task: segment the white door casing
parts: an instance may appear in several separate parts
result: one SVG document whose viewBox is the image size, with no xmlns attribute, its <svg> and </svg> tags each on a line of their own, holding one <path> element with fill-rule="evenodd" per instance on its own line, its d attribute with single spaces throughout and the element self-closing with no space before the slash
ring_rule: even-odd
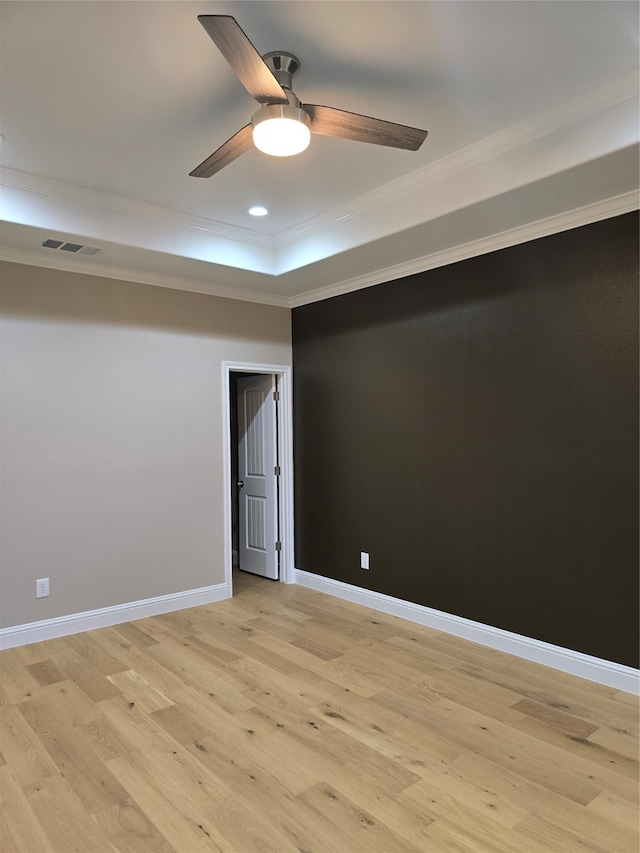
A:
<svg viewBox="0 0 640 853">
<path fill-rule="evenodd" d="M 221 365 L 222 375 L 223 459 L 224 527 L 224 549 L 225 583 L 228 596 L 233 595 L 232 560 L 232 540 L 231 525 L 232 521 L 231 496 L 231 436 L 230 399 L 229 392 L 232 373 L 271 374 L 277 376 L 279 393 L 278 454 L 281 471 L 279 492 L 280 538 L 282 545 L 280 560 L 280 583 L 295 583 L 294 542 L 293 451 L 293 423 L 292 366 L 288 365 L 233 361 L 223 361 Z"/>
<path fill-rule="evenodd" d="M 276 470 L 277 453 L 276 405 L 275 398 L 276 384 L 274 375 L 238 376 L 238 442 L 239 532 L 239 569 L 276 580 L 279 574 L 278 512 L 278 499 Z"/>
</svg>

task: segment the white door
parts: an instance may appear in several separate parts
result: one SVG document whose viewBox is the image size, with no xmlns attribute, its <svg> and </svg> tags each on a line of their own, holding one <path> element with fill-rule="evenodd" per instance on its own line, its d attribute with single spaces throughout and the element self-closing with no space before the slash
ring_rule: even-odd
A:
<svg viewBox="0 0 640 853">
<path fill-rule="evenodd" d="M 239 569 L 273 579 L 278 579 L 279 557 L 278 531 L 277 456 L 277 428 L 276 424 L 275 377 L 269 374 L 257 376 L 242 376 L 238 378 L 238 443 L 239 529 Z"/>
</svg>

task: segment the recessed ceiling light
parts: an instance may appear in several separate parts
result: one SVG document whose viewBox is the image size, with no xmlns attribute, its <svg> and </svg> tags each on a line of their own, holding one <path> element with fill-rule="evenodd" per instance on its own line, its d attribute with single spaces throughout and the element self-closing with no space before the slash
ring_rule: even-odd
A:
<svg viewBox="0 0 640 853">
<path fill-rule="evenodd" d="M 253 216 L 259 217 L 267 215 L 270 212 L 267 208 L 261 205 L 254 205 L 248 209 L 248 213 Z"/>
</svg>

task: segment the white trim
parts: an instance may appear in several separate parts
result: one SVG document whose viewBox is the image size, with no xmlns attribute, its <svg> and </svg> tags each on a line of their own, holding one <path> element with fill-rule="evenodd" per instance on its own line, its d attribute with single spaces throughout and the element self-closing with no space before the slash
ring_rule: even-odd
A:
<svg viewBox="0 0 640 853">
<path fill-rule="evenodd" d="M 406 198 L 418 190 L 423 192 L 437 182 L 463 173 L 470 168 L 515 151 L 542 137 L 546 137 L 618 105 L 628 103 L 635 117 L 638 98 L 638 78 L 637 69 L 622 74 L 588 92 L 560 105 L 528 117 L 424 166 L 327 212 L 276 235 L 275 248 L 279 250 L 324 232 L 338 223 L 368 214 L 375 210 Z"/>
<path fill-rule="evenodd" d="M 232 590 L 224 583 L 184 591 L 151 598 L 35 622 L 0 629 L 0 649 L 6 649 L 105 627 L 187 608 L 218 602 L 230 598 Z"/>
<path fill-rule="evenodd" d="M 167 226 L 204 234 L 210 237 L 233 240 L 239 243 L 272 250 L 274 243 L 273 238 L 254 230 L 218 221 L 149 203 L 30 173 L 0 166 L 0 185 L 65 202 L 89 206 L 114 215 L 130 216 Z"/>
<path fill-rule="evenodd" d="M 225 582 L 232 594 L 232 550 L 231 527 L 231 445 L 229 401 L 230 395 L 230 372 L 275 374 L 278 378 L 280 397 L 278 444 L 278 451 L 281 469 L 279 504 L 280 522 L 280 538 L 282 543 L 280 581 L 284 583 L 294 583 L 294 539 L 293 496 L 293 415 L 292 366 L 222 361 L 222 375 L 223 459 L 224 515 L 224 548 Z"/>
<path fill-rule="evenodd" d="M 578 138 L 585 140 L 584 121 L 594 120 L 600 131 L 601 122 L 606 121 L 607 134 L 595 133 L 600 146 L 582 153 L 587 160 L 612 152 L 611 144 L 621 145 L 619 129 L 631 126 L 634 130 L 633 141 L 637 141 L 638 74 L 632 69 L 570 100 L 516 122 L 418 169 L 296 226 L 288 227 L 273 236 L 247 228 L 31 173 L 0 166 L 0 185 L 18 192 L 56 201 L 70 207 L 90 208 L 113 217 L 131 217 L 169 229 L 178 229 L 211 239 L 231 242 L 264 250 L 268 268 L 260 271 L 275 274 L 280 268 L 295 269 L 305 265 L 287 262 L 287 249 L 292 245 L 321 235 L 339 225 L 367 216 L 396 202 L 409 207 L 409 197 L 418 192 L 418 208 L 422 213 L 424 192 L 442 180 L 465 173 L 469 169 L 523 149 L 532 142 L 551 137 L 570 128 L 577 128 Z M 239 253 L 232 267 L 249 269 L 246 255 Z M 618 125 L 610 110 L 620 106 L 628 107 L 618 117 Z M 469 181 L 463 181 L 463 190 L 469 191 Z M 364 243 L 373 239 L 370 233 Z M 573 161 L 564 168 L 578 164 Z"/>
<path fill-rule="evenodd" d="M 219 284 L 207 281 L 166 275 L 159 273 L 131 268 L 111 266 L 96 259 L 88 260 L 86 255 L 81 262 L 77 255 L 61 252 L 57 254 L 50 250 L 34 251 L 4 246 L 0 246 L 0 260 L 8 262 L 47 268 L 129 282 L 204 294 L 217 297 L 289 308 L 291 298 L 283 296 Z"/>
<path fill-rule="evenodd" d="M 517 634 L 383 594 L 296 569 L 294 583 L 359 604 L 495 649 L 574 675 L 636 695 L 640 695 L 640 671 L 636 669 Z"/>
<path fill-rule="evenodd" d="M 293 308 L 330 298 L 440 267 L 520 244 L 637 210 L 640 204 L 639 192 L 635 190 L 617 196 L 529 223 L 404 262 L 323 287 L 291 298 L 288 305 Z"/>
<path fill-rule="evenodd" d="M 593 172 L 608 168 L 600 162 L 638 144 L 638 71 L 629 71 L 576 98 L 500 130 L 325 213 L 273 235 L 11 169 L 0 167 L 4 220 L 106 248 L 121 245 L 123 233 L 127 235 L 129 249 L 166 253 L 175 257 L 276 278 L 298 270 L 301 277 L 290 278 L 283 289 L 305 287 L 305 267 L 418 226 L 428 229 L 428 223 L 479 203 L 567 173 L 575 167 L 601 163 Z M 221 284 L 210 290 L 205 279 L 181 285 L 179 277 L 163 285 L 272 304 L 270 295 L 254 291 L 243 297 Z M 140 273 L 130 274 L 115 270 L 111 277 L 138 280 Z M 306 302 L 326 297 L 310 293 Z M 630 186 L 635 175 L 628 173 L 625 186 Z M 264 287 L 278 289 L 272 279 Z M 562 197 L 572 199 L 575 188 Z M 275 296 L 288 302 L 282 292 Z M 554 198 L 553 187 L 547 193 Z"/>
<path fill-rule="evenodd" d="M 433 269 L 589 224 L 637 210 L 640 204 L 638 191 L 631 191 L 620 195 L 465 243 L 352 278 L 338 282 L 292 297 L 237 288 L 193 279 L 181 278 L 150 272 L 106 265 L 96 260 L 76 260 L 75 256 L 63 257 L 54 253 L 45 257 L 39 252 L 0 246 L 0 260 L 137 283 L 205 294 L 218 297 L 288 308 L 293 308 Z"/>
</svg>

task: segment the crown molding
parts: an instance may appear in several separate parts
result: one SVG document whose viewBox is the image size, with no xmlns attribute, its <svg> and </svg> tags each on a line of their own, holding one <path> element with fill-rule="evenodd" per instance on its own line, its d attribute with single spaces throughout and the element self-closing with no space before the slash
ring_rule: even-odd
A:
<svg viewBox="0 0 640 853">
<path fill-rule="evenodd" d="M 365 194 L 354 200 L 275 236 L 275 249 L 279 251 L 308 238 L 314 237 L 332 227 L 399 201 L 409 194 L 417 193 L 436 183 L 482 163 L 523 147 L 541 137 L 551 135 L 611 108 L 628 102 L 632 107 L 637 108 L 640 91 L 637 70 L 617 77 L 589 93 L 516 123 L 396 180 Z"/>
<path fill-rule="evenodd" d="M 0 167 L 0 185 L 74 204 L 81 204 L 114 214 L 134 217 L 174 228 L 179 228 L 204 234 L 210 236 L 271 250 L 273 249 L 273 239 L 268 235 L 263 235 L 250 229 L 246 229 L 147 203 L 16 170 Z"/>
<path fill-rule="evenodd" d="M 522 121 L 303 224 L 272 237 L 246 229 L 0 166 L 0 184 L 6 188 L 4 203 L 7 221 L 31 226 L 56 230 L 98 245 L 118 243 L 126 232 L 130 248 L 170 254 L 207 263 L 257 273 L 273 280 L 333 256 L 439 218 L 472 205 L 614 153 L 638 142 L 638 76 L 630 71 L 585 95 Z M 4 259 L 254 302 L 292 307 L 411 274 L 601 218 L 599 204 L 608 210 L 609 200 L 587 208 L 587 219 L 572 211 L 465 244 L 450 248 L 347 280 L 329 282 L 326 287 L 289 297 L 188 278 L 176 277 L 92 262 L 54 258 L 43 261 L 38 252 L 3 249 Z"/>
<path fill-rule="evenodd" d="M 475 195 L 505 191 L 467 171 L 492 161 L 494 172 L 504 181 L 517 182 L 527 171 L 519 167 L 518 157 L 530 160 L 531 152 L 526 150 L 528 144 L 548 136 L 556 158 L 562 157 L 561 146 L 554 146 L 552 136 L 572 129 L 580 141 L 586 137 L 584 121 L 597 121 L 606 113 L 608 134 L 596 133 L 597 144 L 619 144 L 612 121 L 611 108 L 619 107 L 616 127 L 627 127 L 638 109 L 638 74 L 631 72 L 615 78 L 584 96 L 528 118 L 300 225 L 282 232 L 274 237 L 201 217 L 40 176 L 0 167 L 0 185 L 74 207 L 78 205 L 94 209 L 95 214 L 108 212 L 110 224 L 117 217 L 134 217 L 149 224 L 152 243 L 143 247 L 156 250 L 159 242 L 170 242 L 171 234 L 161 229 L 181 229 L 202 240 L 218 239 L 226 242 L 221 251 L 230 267 L 276 275 L 285 273 L 345 250 L 411 226 L 424 218 L 424 199 L 429 192 L 431 219 L 480 200 Z M 211 247 L 200 242 L 184 250 L 186 256 L 208 261 Z M 546 153 L 546 171 L 560 170 L 576 163 L 556 162 Z M 107 234 L 101 235 L 96 221 L 90 234 L 82 234 L 93 241 L 109 241 Z M 599 156 L 602 150 L 581 152 L 582 157 Z M 254 254 L 244 255 L 241 246 L 252 247 Z M 326 245 L 334 247 L 328 255 Z"/>
<path fill-rule="evenodd" d="M 0 261 L 17 263 L 191 292 L 291 309 L 440 267 L 477 256 L 630 212 L 640 207 L 640 197 L 638 191 L 633 191 L 501 232 L 413 259 L 404 263 L 381 268 L 372 272 L 328 285 L 293 297 L 234 288 L 200 280 L 175 277 L 128 268 L 105 265 L 94 259 L 81 261 L 75 256 L 43 256 L 38 252 L 0 246 Z"/>
<path fill-rule="evenodd" d="M 109 266 L 95 261 L 77 260 L 77 256 L 57 256 L 44 258 L 39 252 L 0 246 L 0 261 L 16 263 L 117 280 L 204 294 L 223 298 L 287 308 L 290 308 L 290 298 L 268 293 L 264 293 L 197 280 L 170 276 L 123 267 Z"/>
<path fill-rule="evenodd" d="M 293 308 L 330 298 L 440 267 L 498 250 L 633 211 L 640 207 L 640 198 L 637 190 L 529 223 L 440 251 L 339 282 L 290 298 L 289 305 Z"/>
</svg>

